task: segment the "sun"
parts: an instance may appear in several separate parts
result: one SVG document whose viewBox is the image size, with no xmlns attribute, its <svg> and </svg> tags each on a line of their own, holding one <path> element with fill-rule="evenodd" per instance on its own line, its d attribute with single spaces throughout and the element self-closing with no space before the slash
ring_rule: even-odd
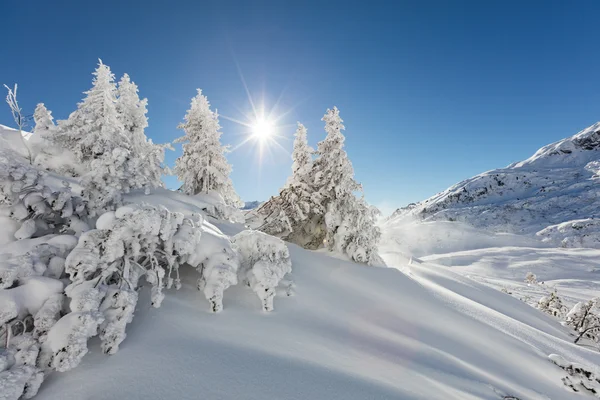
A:
<svg viewBox="0 0 600 400">
<path fill-rule="evenodd" d="M 251 128 L 252 132 L 252 136 L 261 141 L 265 141 L 272 137 L 275 133 L 275 129 L 274 124 L 270 121 L 264 118 L 259 118 L 252 124 Z"/>
</svg>

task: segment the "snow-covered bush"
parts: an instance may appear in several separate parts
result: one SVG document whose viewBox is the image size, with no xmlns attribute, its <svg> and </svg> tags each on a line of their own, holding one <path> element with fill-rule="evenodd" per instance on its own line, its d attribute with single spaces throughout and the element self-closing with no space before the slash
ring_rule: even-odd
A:
<svg viewBox="0 0 600 400">
<path fill-rule="evenodd" d="M 537 276 L 530 271 L 526 274 L 524 282 L 528 284 L 529 285 L 537 284 Z"/>
<path fill-rule="evenodd" d="M 585 302 L 579 302 L 569 311 L 565 318 L 565 324 L 571 327 L 576 331 L 578 335 L 574 342 L 578 343 L 582 338 L 586 338 L 597 343 L 600 342 L 600 317 L 598 313 L 599 297 Z"/>
<path fill-rule="evenodd" d="M 187 261 L 195 252 L 200 240 L 202 219 L 198 214 L 192 219 L 184 219 L 183 214 L 170 212 L 164 208 L 131 205 L 118 208 L 115 212 L 106 212 L 97 221 L 97 229 L 86 232 L 80 238 L 77 246 L 66 259 L 66 270 L 72 281 L 66 291 L 72 302 L 71 311 L 100 311 L 104 318 L 100 329 L 103 351 L 111 354 L 117 351 L 119 344 L 125 339 L 125 325 L 131 321 L 137 300 L 137 291 L 142 275 L 151 287 L 151 298 L 153 306 L 159 307 L 164 297 L 163 288 L 180 287 L 179 266 Z"/>
<path fill-rule="evenodd" d="M 257 295 L 261 301 L 263 310 L 268 311 L 273 311 L 273 299 L 276 293 L 275 289 L 280 283 L 286 274 L 291 272 L 292 266 L 288 248 L 282 240 L 276 237 L 257 231 L 247 230 L 239 233 L 231 239 L 240 258 L 240 266 L 239 273 L 240 279 L 250 287 Z"/>
<path fill-rule="evenodd" d="M 22 225 L 15 233 L 15 239 L 24 239 L 41 236 L 50 233 L 62 232 L 71 233 L 80 233 L 81 229 L 85 229 L 85 222 L 87 215 L 85 202 L 78 196 L 73 195 L 69 185 L 65 181 L 61 189 L 54 191 L 44 183 L 45 172 L 40 171 L 26 163 L 19 157 L 6 151 L 0 153 L 0 211 Z"/>
<path fill-rule="evenodd" d="M 548 295 L 543 297 L 538 301 L 537 308 L 542 311 L 555 317 L 559 318 L 563 318 L 567 311 L 566 305 L 563 305 L 562 301 L 555 291 L 553 291 Z"/>
<path fill-rule="evenodd" d="M 210 308 L 212 312 L 220 312 L 223 307 L 223 295 L 225 290 L 238 282 L 237 275 L 239 264 L 238 255 L 232 247 L 230 239 L 211 224 L 204 222 L 201 245 L 187 263 L 196 268 L 200 274 L 198 282 L 198 289 L 202 291 L 207 299 L 210 303 Z"/>
<path fill-rule="evenodd" d="M 46 243 L 33 245 L 29 252 L 22 255 L 9 257 L 0 262 L 0 336 L 4 337 L 5 348 L 0 351 L 0 397 L 9 399 L 30 398 L 35 395 L 43 379 L 43 367 L 38 357 L 41 347 L 47 340 L 49 332 L 61 318 L 65 298 L 63 293 L 64 285 L 62 281 L 64 258 L 76 243 L 76 238 L 66 235 L 60 236 L 48 236 Z M 28 242 L 25 238 L 23 246 Z"/>
<path fill-rule="evenodd" d="M 556 354 L 552 354 L 547 357 L 554 363 L 569 374 L 562 379 L 563 384 L 575 392 L 580 392 L 590 394 L 600 399 L 600 377 L 595 373 L 593 368 L 568 361 L 561 356 Z"/>
</svg>

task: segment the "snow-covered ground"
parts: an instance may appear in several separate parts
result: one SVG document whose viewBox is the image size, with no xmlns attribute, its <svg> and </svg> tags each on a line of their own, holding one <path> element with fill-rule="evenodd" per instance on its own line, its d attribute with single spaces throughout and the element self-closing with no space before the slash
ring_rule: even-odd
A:
<svg viewBox="0 0 600 400">
<path fill-rule="evenodd" d="M 576 289 L 593 276 L 600 250 L 564 250 L 526 247 L 488 248 L 409 259 L 410 247 L 384 246 L 383 255 L 391 268 L 366 267 L 290 245 L 296 287 L 295 296 L 276 298 L 276 311 L 268 314 L 260 311 L 260 302 L 250 290 L 238 285 L 227 290 L 222 314 L 211 314 L 204 296 L 195 288 L 195 270 L 185 270 L 181 291 L 169 291 L 160 309 L 150 308 L 147 293 L 143 294 L 127 337 L 117 355 L 105 356 L 96 341 L 80 366 L 69 372 L 50 375 L 39 392 L 38 399 L 166 399 L 265 399 L 499 399 L 509 395 L 525 399 L 579 399 L 580 395 L 567 391 L 560 380 L 566 373 L 548 360 L 549 354 L 558 354 L 570 361 L 592 366 L 600 365 L 600 352 L 573 344 L 568 328 L 524 302 L 493 287 L 505 286 L 526 293 L 525 273 L 533 269 L 547 285 L 557 285 L 572 301 L 598 294 L 598 281 L 589 281 L 583 292 Z M 230 236 L 243 228 L 239 225 L 219 223 L 221 230 Z"/>
</svg>

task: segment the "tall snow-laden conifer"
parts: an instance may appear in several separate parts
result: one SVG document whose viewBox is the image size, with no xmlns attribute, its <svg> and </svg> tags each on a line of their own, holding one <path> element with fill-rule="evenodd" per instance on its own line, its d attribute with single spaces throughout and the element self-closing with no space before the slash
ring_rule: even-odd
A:
<svg viewBox="0 0 600 400">
<path fill-rule="evenodd" d="M 352 165 L 343 148 L 345 139 L 341 130 L 345 130 L 338 108 L 328 109 L 322 120 L 325 122 L 326 139 L 318 143 L 317 154 L 312 173 L 314 195 L 320 200 L 325 212 L 323 221 L 324 225 L 324 234 L 316 235 L 314 239 L 314 245 L 324 236 L 324 241 L 329 249 L 345 253 L 354 261 L 380 265 L 381 261 L 377 253 L 377 247 L 380 235 L 379 229 L 375 225 L 375 210 L 366 204 L 364 199 L 356 197 L 355 192 L 362 191 L 362 186 L 354 180 L 354 173 Z"/>
<path fill-rule="evenodd" d="M 272 198 L 253 213 L 250 224 L 266 233 L 300 244 L 304 244 L 306 237 L 304 230 L 305 221 L 311 217 L 312 202 L 311 197 L 310 175 L 312 164 L 312 155 L 314 151 L 307 143 L 307 129 L 298 121 L 298 127 L 295 134 L 294 147 L 292 155 L 293 162 L 292 167 L 292 173 L 288 179 L 286 184 L 281 190 L 279 195 Z"/>
<path fill-rule="evenodd" d="M 58 130 L 53 136 L 55 144 L 74 153 L 79 161 L 89 167 L 91 162 L 118 147 L 123 147 L 129 149 L 129 141 L 124 132 L 123 124 L 119 119 L 116 106 L 117 96 L 117 90 L 114 80 L 114 76 L 109 67 L 100 61 L 94 73 L 93 87 L 85 92 L 86 96 L 78 105 L 78 109 L 70 115 L 66 121 L 59 121 Z"/>
<path fill-rule="evenodd" d="M 100 60 L 98 66 L 94 73 L 93 85 L 91 89 L 85 92 L 86 96 L 66 121 L 60 121 L 56 133 L 51 137 L 54 144 L 72 152 L 85 171 L 81 179 L 83 197 L 87 200 L 91 215 L 113 208 L 121 203 L 122 194 L 127 192 L 132 188 L 140 187 L 140 177 L 135 171 L 135 163 L 132 157 L 132 141 L 125 128 L 117 110 L 117 89 L 111 69 Z"/>
<path fill-rule="evenodd" d="M 130 142 L 130 148 L 132 163 L 132 170 L 138 181 L 136 186 L 141 187 L 162 187 L 163 183 L 161 179 L 163 172 L 162 164 L 164 160 L 164 146 L 157 145 L 147 138 L 144 131 L 148 125 L 147 112 L 147 99 L 140 99 L 138 93 L 138 87 L 130 78 L 128 74 L 124 74 L 119 82 L 117 91 L 118 97 L 116 105 L 119 119 L 123 125 L 124 130 Z"/>
<path fill-rule="evenodd" d="M 240 207 L 242 203 L 234 188 L 230 177 L 231 167 L 224 155 L 229 148 L 220 144 L 221 133 L 217 113 L 210 110 L 210 103 L 198 88 L 198 94 L 192 99 L 190 108 L 185 117 L 185 121 L 179 125 L 179 129 L 183 129 L 185 134 L 174 142 L 183 144 L 183 155 L 176 160 L 175 172 L 177 176 L 183 183 L 182 189 L 186 194 L 191 195 L 202 193 L 216 192 L 222 196 L 226 204 L 235 207 Z"/>
</svg>

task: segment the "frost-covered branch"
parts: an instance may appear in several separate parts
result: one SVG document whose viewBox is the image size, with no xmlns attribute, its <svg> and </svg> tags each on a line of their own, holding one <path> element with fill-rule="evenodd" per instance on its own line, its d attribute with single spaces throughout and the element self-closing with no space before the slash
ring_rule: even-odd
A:
<svg viewBox="0 0 600 400">
<path fill-rule="evenodd" d="M 26 125 L 26 117 L 22 115 L 22 110 L 18 103 L 17 96 L 17 92 L 18 86 L 19 85 L 15 84 L 13 90 L 6 85 L 4 85 L 8 92 L 6 99 L 6 101 L 10 108 L 14 120 L 19 130 L 19 135 L 22 143 L 28 153 L 28 159 L 30 164 L 33 164 L 32 154 L 28 145 L 23 135 L 23 131 Z"/>
</svg>

